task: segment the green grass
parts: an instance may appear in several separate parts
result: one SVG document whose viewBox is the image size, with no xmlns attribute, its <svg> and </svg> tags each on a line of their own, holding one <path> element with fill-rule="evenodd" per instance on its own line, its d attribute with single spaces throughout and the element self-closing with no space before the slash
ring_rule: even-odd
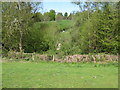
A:
<svg viewBox="0 0 120 90">
<path fill-rule="evenodd" d="M 61 30 L 66 29 L 67 29 L 73 26 L 73 21 L 71 20 L 59 20 L 61 21 L 57 21 L 57 23 L 59 27 Z"/>
<path fill-rule="evenodd" d="M 36 63 L 34 62 L 23 63 L 17 62 L 7 62 L 3 63 L 3 77 L 2 75 L 3 81 L 3 88 L 118 88 L 118 67 L 115 67 L 117 66 L 111 64 L 109 65 L 99 65 L 101 64 L 96 65 L 91 63 L 84 64 L 86 63 L 78 63 L 74 64 L 63 63 L 45 62 Z"/>
<path fill-rule="evenodd" d="M 49 25 L 49 26 L 56 25 L 57 25 L 58 29 L 63 30 L 64 29 L 68 29 L 72 27 L 74 23 L 73 22 L 72 20 L 60 20 L 58 21 L 48 21 L 42 22 L 38 22 L 38 25 L 42 23 L 45 23 Z M 48 29 L 49 29 L 49 28 L 48 27 Z"/>
</svg>

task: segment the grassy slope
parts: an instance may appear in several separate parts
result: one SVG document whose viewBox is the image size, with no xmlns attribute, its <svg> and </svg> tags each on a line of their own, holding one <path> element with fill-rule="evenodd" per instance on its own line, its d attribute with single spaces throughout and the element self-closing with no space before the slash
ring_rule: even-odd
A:
<svg viewBox="0 0 120 90">
<path fill-rule="evenodd" d="M 67 29 L 71 27 L 72 25 L 73 27 L 73 21 L 71 20 L 60 20 L 62 21 L 57 21 L 57 23 L 60 29 Z"/>
<path fill-rule="evenodd" d="M 108 66 L 102 66 L 94 67 L 94 64 L 79 64 L 81 63 L 73 64 L 69 64 L 53 63 L 49 62 L 49 63 L 44 62 L 36 63 L 28 63 L 10 62 L 12 63 L 8 62 L 7 63 L 3 63 L 3 88 L 117 88 L 118 82 L 118 68 L 112 65 Z"/>
<path fill-rule="evenodd" d="M 60 20 L 58 21 L 51 21 L 39 22 L 37 23 L 45 23 L 50 25 L 51 26 L 53 24 L 57 25 L 58 28 L 61 29 L 61 30 L 71 28 L 69 27 L 73 26 L 73 21 L 71 20 Z M 48 27 L 48 29 L 49 29 L 49 28 Z"/>
</svg>

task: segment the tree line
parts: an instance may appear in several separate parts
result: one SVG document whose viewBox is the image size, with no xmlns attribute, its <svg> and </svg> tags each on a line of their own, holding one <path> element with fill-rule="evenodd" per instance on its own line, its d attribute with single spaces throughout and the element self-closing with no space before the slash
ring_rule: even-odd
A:
<svg viewBox="0 0 120 90">
<path fill-rule="evenodd" d="M 77 28 L 79 33 L 80 33 L 79 38 L 78 36 L 79 40 L 78 39 L 77 44 L 79 44 L 81 49 L 82 49 L 82 52 L 87 53 L 106 53 L 117 54 L 119 49 L 118 42 L 119 44 L 118 32 L 119 34 L 119 18 L 120 2 L 115 2 L 117 3 L 111 2 L 88 2 L 84 3 L 84 6 L 84 7 L 81 6 L 83 3 L 80 3 L 80 2 L 76 4 L 78 5 L 81 7 L 82 11 L 81 13 L 76 14 L 76 23 L 75 27 Z"/>
<path fill-rule="evenodd" d="M 73 15 L 75 14 L 71 13 L 70 14 L 69 16 L 67 12 L 64 13 L 64 15 L 60 12 L 56 13 L 54 9 L 53 11 L 52 9 L 48 12 L 46 12 L 43 14 L 39 12 L 35 13 L 33 17 L 34 18 L 36 22 L 46 21 L 50 21 L 63 20 L 71 20 Z"/>
<path fill-rule="evenodd" d="M 56 15 L 54 10 L 50 10 L 50 12 L 47 12 L 42 15 L 41 13 L 37 12 L 36 12 L 41 3 L 21 2 L 5 2 L 3 3 L 2 4 L 2 41 L 3 53 L 6 53 L 12 50 L 12 51 L 21 52 L 31 53 L 35 52 L 43 54 L 46 53 L 62 55 L 78 54 L 101 53 L 113 54 L 117 54 L 119 49 L 118 42 L 119 44 L 119 18 L 120 2 L 83 2 L 85 3 L 77 2 L 72 2 L 72 3 L 77 5 L 80 7 L 80 11 L 73 14 L 72 13 L 68 16 L 66 12 L 63 16 L 61 12 Z M 56 50 L 56 49 L 60 43 L 62 45 L 61 46 L 60 50 Z M 51 22 L 52 23 L 43 21 L 58 21 L 57 23 Z"/>
</svg>

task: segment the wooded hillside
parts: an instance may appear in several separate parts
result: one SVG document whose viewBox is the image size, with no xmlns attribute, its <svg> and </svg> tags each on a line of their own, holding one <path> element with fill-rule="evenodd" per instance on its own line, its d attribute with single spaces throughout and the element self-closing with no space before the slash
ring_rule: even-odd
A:
<svg viewBox="0 0 120 90">
<path fill-rule="evenodd" d="M 100 53 L 111 54 L 118 54 L 119 32 L 120 23 L 119 22 L 119 18 L 120 2 L 94 2 L 84 3 L 84 8 L 81 3 L 77 3 L 73 2 L 73 4 L 79 5 L 82 8 L 80 12 L 72 13 L 69 16 L 66 12 L 65 15 L 59 14 L 61 13 L 55 14 L 55 10 L 50 10 L 50 12 L 45 12 L 47 13 L 41 14 L 40 12 L 36 12 L 35 13 L 36 9 L 40 9 L 42 8 L 37 8 L 38 4 L 40 5 L 42 3 L 18 2 L 9 2 L 5 2 L 3 3 L 2 4 L 2 36 L 3 56 L 8 54 L 8 52 L 12 51 L 19 52 L 32 53 L 34 52 L 42 54 L 48 54 L 52 55 L 56 54 L 60 56 L 68 55 L 81 54 L 88 54 L 92 53 L 96 54 Z"/>
</svg>

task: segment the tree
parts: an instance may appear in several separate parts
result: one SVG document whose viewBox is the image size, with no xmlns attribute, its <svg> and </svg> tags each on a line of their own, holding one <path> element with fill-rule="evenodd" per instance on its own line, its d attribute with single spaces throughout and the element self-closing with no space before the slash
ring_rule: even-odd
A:
<svg viewBox="0 0 120 90">
<path fill-rule="evenodd" d="M 78 0 L 71 3 L 78 5 L 81 12 L 82 10 L 83 12 L 83 5 L 82 7 L 83 2 L 80 1 L 82 0 Z"/>
<path fill-rule="evenodd" d="M 118 31 L 118 15 L 117 3 L 113 3 L 105 2 L 100 3 L 96 2 L 91 2 L 93 3 L 86 3 L 86 6 L 84 11 L 76 13 L 75 17 L 74 19 L 76 23 L 75 24 L 76 29 L 80 30 L 79 31 L 78 34 L 80 37 L 79 36 L 79 41 L 77 42 L 80 46 L 81 50 L 82 48 L 82 53 L 87 53 L 85 54 L 92 53 L 105 53 L 116 54 L 118 49 Z M 74 41 L 74 38 L 73 39 Z"/>
<path fill-rule="evenodd" d="M 49 14 L 50 18 L 50 21 L 54 21 L 55 19 L 55 10 L 50 10 Z"/>
<path fill-rule="evenodd" d="M 116 54 L 118 51 L 118 40 L 119 42 L 118 37 L 118 33 L 117 35 L 118 31 L 118 26 L 117 28 L 118 24 L 117 25 L 118 21 L 118 12 L 117 14 L 118 10 L 117 12 L 118 9 L 115 7 L 117 7 L 117 3 L 109 3 L 103 2 L 105 3 L 101 3 L 103 4 L 103 8 L 102 11 L 103 11 L 100 19 L 101 26 L 98 33 L 99 33 L 99 38 L 100 36 L 99 42 L 101 43 L 100 50 L 104 51 L 103 52 Z"/>
<path fill-rule="evenodd" d="M 49 12 L 45 12 L 44 15 L 44 21 L 49 21 L 50 19 Z"/>
<path fill-rule="evenodd" d="M 66 13 L 65 11 L 64 18 L 65 19 L 67 19 L 68 15 L 67 11 Z"/>
<path fill-rule="evenodd" d="M 30 4 L 32 7 L 32 11 L 33 13 L 37 13 L 40 9 L 44 9 L 42 7 L 42 2 L 30 2 Z"/>
<path fill-rule="evenodd" d="M 66 18 L 68 15 L 68 13 L 66 11 L 64 15 Z"/>
<path fill-rule="evenodd" d="M 34 14 L 32 18 L 33 18 L 35 22 L 40 22 L 44 20 L 43 15 L 39 12 L 38 12 Z"/>
<path fill-rule="evenodd" d="M 34 23 L 29 31 L 29 34 L 27 34 L 27 38 L 25 38 L 26 43 L 24 47 L 25 47 L 25 52 L 27 53 L 31 53 L 35 52 L 39 53 L 43 53 L 43 52 L 48 50 L 49 49 L 49 45 L 48 44 L 45 40 L 44 38 L 45 36 L 45 28 L 43 27 L 47 27 L 49 26 L 45 23 L 41 23 L 35 22 L 37 23 Z"/>
<path fill-rule="evenodd" d="M 27 34 L 28 34 L 29 27 L 31 26 L 32 18 L 31 20 L 32 16 L 32 7 L 30 2 L 17 2 L 11 3 L 9 2 L 5 2 L 1 5 L 3 6 L 2 11 L 3 16 L 2 14 L 3 22 L 2 21 L 3 26 L 3 45 L 5 49 L 10 50 L 12 50 L 10 49 L 22 52 L 23 51 L 24 43 L 25 45 L 24 39 L 26 35 Z"/>
</svg>

